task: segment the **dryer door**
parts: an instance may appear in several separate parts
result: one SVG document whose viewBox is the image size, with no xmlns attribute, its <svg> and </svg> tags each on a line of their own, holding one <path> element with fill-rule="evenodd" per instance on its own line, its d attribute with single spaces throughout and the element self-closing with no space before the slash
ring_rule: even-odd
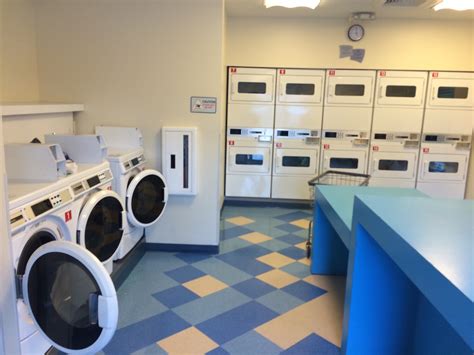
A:
<svg viewBox="0 0 474 355">
<path fill-rule="evenodd" d="M 81 210 L 80 213 L 77 231 L 78 235 L 78 243 L 94 254 L 101 262 L 109 261 L 115 254 L 119 246 L 122 239 L 124 224 L 126 220 L 126 214 L 124 206 L 118 194 L 109 190 L 102 190 L 92 194 L 87 201 Z"/>
<path fill-rule="evenodd" d="M 93 254 L 76 244 L 65 241 L 52 241 L 38 248 L 32 255 L 27 264 L 26 270 L 22 283 L 22 289 L 25 302 L 35 323 L 41 332 L 51 343 L 55 347 L 65 353 L 96 353 L 106 346 L 116 330 L 118 317 L 118 305 L 115 287 L 105 268 Z"/>
<path fill-rule="evenodd" d="M 130 182 L 127 190 L 126 203 L 128 218 L 131 224 L 140 227 L 146 227 L 151 225 L 157 221 L 163 214 L 168 198 L 168 191 L 166 181 L 163 175 L 156 171 L 151 169 L 147 169 L 136 175 Z"/>
</svg>

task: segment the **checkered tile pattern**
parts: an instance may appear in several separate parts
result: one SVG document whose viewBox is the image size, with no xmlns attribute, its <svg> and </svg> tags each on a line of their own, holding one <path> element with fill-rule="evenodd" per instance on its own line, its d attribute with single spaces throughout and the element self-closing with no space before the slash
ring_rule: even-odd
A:
<svg viewBox="0 0 474 355">
<path fill-rule="evenodd" d="M 220 253 L 216 255 L 184 253 L 147 252 L 118 291 L 120 312 L 118 329 L 113 339 L 104 350 L 105 354 L 333 354 L 338 354 L 341 340 L 344 285 L 346 281 L 342 278 L 310 275 L 308 261 L 305 257 L 305 241 L 311 211 L 268 207 L 226 207 L 222 213 Z"/>
</svg>

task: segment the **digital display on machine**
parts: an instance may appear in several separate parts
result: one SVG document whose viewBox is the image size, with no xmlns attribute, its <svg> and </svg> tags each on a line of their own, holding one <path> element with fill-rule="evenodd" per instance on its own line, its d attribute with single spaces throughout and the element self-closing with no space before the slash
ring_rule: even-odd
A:
<svg viewBox="0 0 474 355">
<path fill-rule="evenodd" d="M 337 138 L 337 132 L 325 132 L 325 137 L 328 138 Z"/>
<path fill-rule="evenodd" d="M 436 142 L 438 140 L 438 136 L 434 135 L 426 135 L 425 137 L 425 141 L 430 142 Z"/>
<path fill-rule="evenodd" d="M 135 166 L 139 164 L 139 162 L 138 158 L 135 158 L 130 161 L 132 161 L 132 165 Z"/>
<path fill-rule="evenodd" d="M 242 134 L 242 130 L 240 129 L 230 129 L 230 134 L 236 135 L 240 135 Z"/>
<path fill-rule="evenodd" d="M 278 131 L 277 134 L 278 136 L 282 136 L 286 137 L 289 136 L 289 131 Z"/>
<path fill-rule="evenodd" d="M 32 209 L 35 216 L 38 216 L 49 210 L 53 208 L 53 207 L 50 200 L 48 199 L 31 206 Z"/>
<path fill-rule="evenodd" d="M 100 180 L 98 176 L 95 176 L 87 180 L 87 184 L 88 182 L 89 187 L 93 187 L 99 184 L 100 182 Z"/>
<path fill-rule="evenodd" d="M 376 133 L 374 136 L 375 140 L 376 139 L 386 140 L 387 138 L 387 134 Z"/>
</svg>

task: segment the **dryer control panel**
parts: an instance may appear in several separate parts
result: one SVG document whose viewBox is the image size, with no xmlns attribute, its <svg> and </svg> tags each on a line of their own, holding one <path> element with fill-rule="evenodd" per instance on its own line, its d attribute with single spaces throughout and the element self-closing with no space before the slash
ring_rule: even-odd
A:
<svg viewBox="0 0 474 355">
<path fill-rule="evenodd" d="M 125 172 L 128 171 L 133 168 L 143 165 L 146 161 L 143 155 L 139 155 L 139 156 L 133 158 L 123 163 L 123 169 Z"/>
<path fill-rule="evenodd" d="M 65 205 L 73 200 L 73 196 L 69 188 L 53 193 L 46 197 L 35 201 L 22 207 L 18 210 L 14 211 L 10 213 L 10 224 L 12 232 L 18 228 L 37 219 L 45 214 L 55 210 Z"/>
<path fill-rule="evenodd" d="M 112 180 L 112 174 L 109 168 L 105 170 L 92 176 L 90 176 L 70 186 L 75 196 L 76 197 L 83 194 L 108 182 Z"/>
</svg>

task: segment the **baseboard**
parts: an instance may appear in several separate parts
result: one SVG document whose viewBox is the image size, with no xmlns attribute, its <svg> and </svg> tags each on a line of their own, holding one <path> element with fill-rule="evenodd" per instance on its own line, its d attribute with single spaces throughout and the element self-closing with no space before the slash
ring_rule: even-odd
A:
<svg viewBox="0 0 474 355">
<path fill-rule="evenodd" d="M 244 198 L 226 197 L 224 202 L 224 206 L 254 207 L 278 207 L 300 209 L 312 209 L 311 202 L 313 201 L 307 200 L 292 200 L 280 199 Z"/>
<path fill-rule="evenodd" d="M 175 244 L 153 243 L 145 243 L 145 247 L 147 251 L 154 251 L 177 252 L 187 252 L 198 253 L 219 254 L 219 246 L 209 245 L 193 245 Z"/>
</svg>

